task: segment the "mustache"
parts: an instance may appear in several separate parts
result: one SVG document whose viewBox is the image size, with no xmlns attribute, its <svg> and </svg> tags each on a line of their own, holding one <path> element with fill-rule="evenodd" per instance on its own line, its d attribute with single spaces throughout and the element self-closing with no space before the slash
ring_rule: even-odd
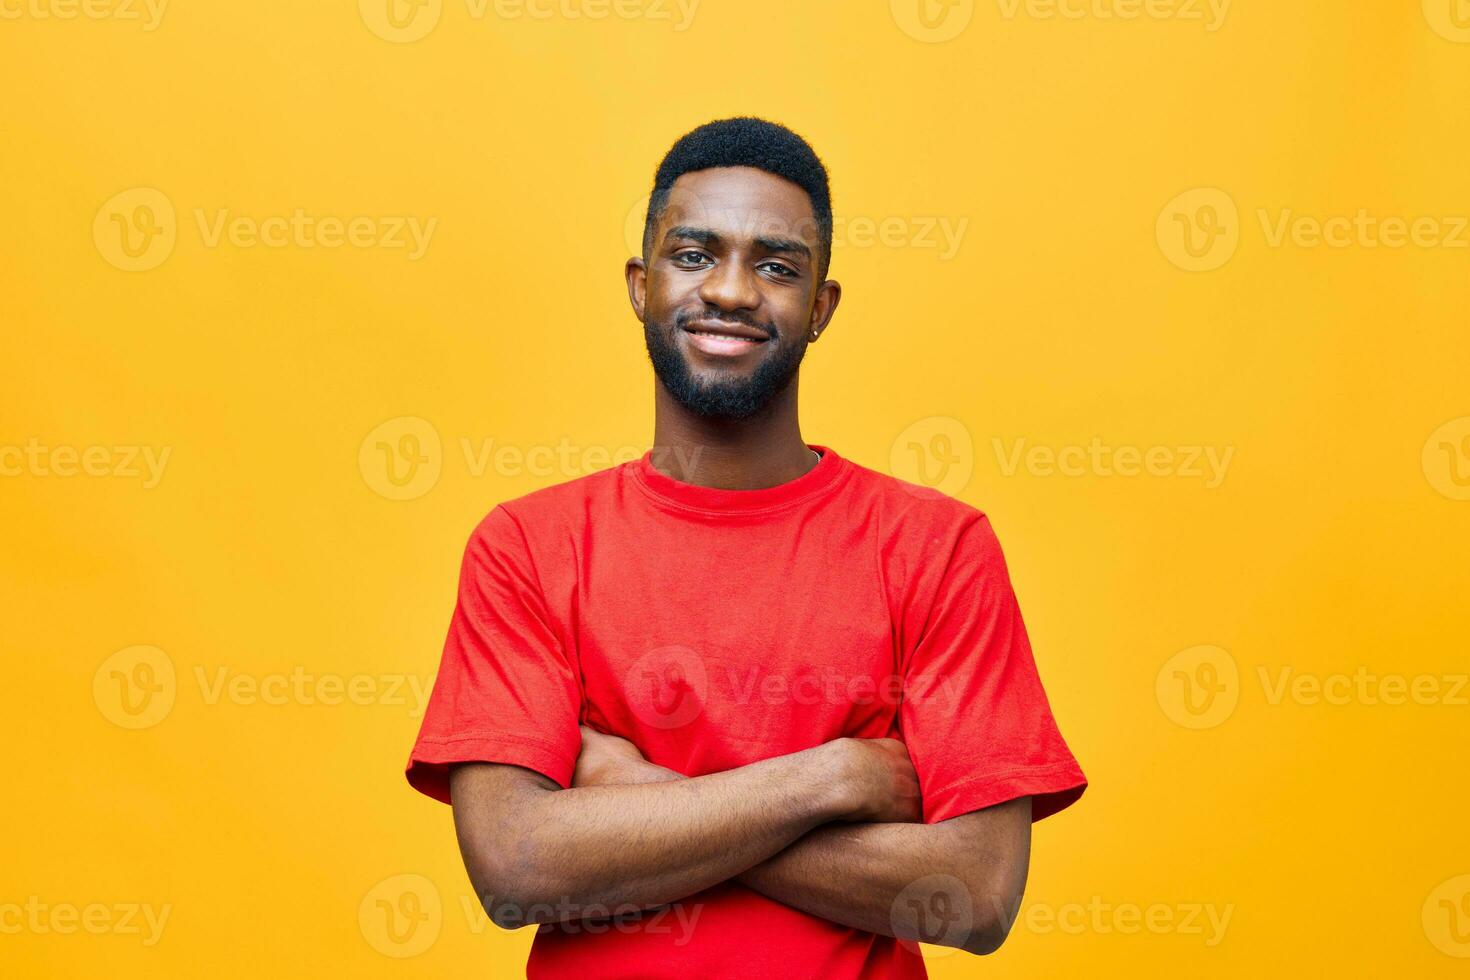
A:
<svg viewBox="0 0 1470 980">
<path fill-rule="evenodd" d="M 728 313 L 712 310 L 702 311 L 681 311 L 675 315 L 675 327 L 682 329 L 695 320 L 729 323 L 739 323 L 764 332 L 772 339 L 777 339 L 778 333 L 773 323 L 761 323 L 743 313 Z"/>
</svg>

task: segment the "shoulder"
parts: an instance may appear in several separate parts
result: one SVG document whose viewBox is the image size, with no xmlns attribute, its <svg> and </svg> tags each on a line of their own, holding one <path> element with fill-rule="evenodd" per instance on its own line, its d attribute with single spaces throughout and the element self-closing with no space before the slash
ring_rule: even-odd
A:
<svg viewBox="0 0 1470 980">
<path fill-rule="evenodd" d="M 579 530 L 588 524 L 592 514 L 620 492 L 626 469 L 633 463 L 622 463 L 598 471 L 531 491 L 495 504 L 480 520 L 472 531 L 470 543 L 502 549 L 517 549 L 530 552 L 540 552 L 574 538 Z"/>
<path fill-rule="evenodd" d="M 959 583 L 1006 583 L 1009 579 L 1006 561 L 987 513 L 981 508 L 934 489 L 854 464 L 851 499 L 857 509 L 852 518 L 867 525 L 876 547 L 880 578 L 897 606 L 926 609 L 935 596 Z"/>
<path fill-rule="evenodd" d="M 851 498 L 873 524 L 885 543 L 897 546 L 906 543 L 927 550 L 968 536 L 991 533 L 988 515 L 981 508 L 930 487 L 904 480 L 852 462 Z"/>
</svg>

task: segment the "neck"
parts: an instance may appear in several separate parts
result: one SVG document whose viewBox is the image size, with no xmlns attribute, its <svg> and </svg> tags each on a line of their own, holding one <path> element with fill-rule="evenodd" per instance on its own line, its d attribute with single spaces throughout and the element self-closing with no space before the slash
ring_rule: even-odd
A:
<svg viewBox="0 0 1470 980">
<path fill-rule="evenodd" d="M 717 489 L 744 490 L 770 488 L 798 478 L 816 466 L 817 458 L 801 436 L 797 412 L 797 386 L 795 377 L 787 387 L 772 398 L 771 403 L 754 416 L 742 420 L 710 419 L 693 414 L 671 396 L 655 378 L 654 465 L 660 472 L 682 482 Z"/>
</svg>

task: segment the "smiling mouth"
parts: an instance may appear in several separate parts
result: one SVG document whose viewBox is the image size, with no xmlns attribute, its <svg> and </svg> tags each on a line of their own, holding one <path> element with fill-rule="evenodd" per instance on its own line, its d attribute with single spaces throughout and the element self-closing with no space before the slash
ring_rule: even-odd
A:
<svg viewBox="0 0 1470 980">
<path fill-rule="evenodd" d="M 716 321 L 694 321 L 682 328 L 688 336 L 689 346 L 708 358 L 738 358 L 749 353 L 770 339 L 769 334 L 744 324 L 728 324 Z"/>
<path fill-rule="evenodd" d="M 740 340 L 752 343 L 762 342 L 770 338 L 766 332 L 745 324 L 716 321 L 701 320 L 692 322 L 681 328 L 692 335 L 734 340 Z"/>
</svg>

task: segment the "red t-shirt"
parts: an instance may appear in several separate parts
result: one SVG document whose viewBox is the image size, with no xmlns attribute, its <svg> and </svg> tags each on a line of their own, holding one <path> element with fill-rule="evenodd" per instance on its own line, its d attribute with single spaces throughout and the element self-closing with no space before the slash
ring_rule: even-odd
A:
<svg viewBox="0 0 1470 980">
<path fill-rule="evenodd" d="M 580 746 L 579 723 L 629 739 L 653 762 L 695 778 L 846 737 L 901 737 L 920 778 L 926 822 L 935 822 L 1030 794 L 1036 821 L 1073 803 L 1086 787 L 1086 778 L 1058 731 L 1037 671 L 1000 548 L 986 516 L 968 504 L 855 464 L 823 445 L 822 457 L 808 473 L 774 488 L 715 490 L 671 479 L 643 458 L 501 503 L 474 529 L 464 554 L 457 601 L 437 677 L 406 772 L 412 786 L 447 803 L 449 764 L 478 760 L 526 767 L 568 787 Z M 680 901 L 675 912 L 596 931 L 540 927 L 527 964 L 528 977 L 741 977 L 906 978 L 926 975 L 914 945 L 827 922 L 729 882 Z"/>
</svg>

